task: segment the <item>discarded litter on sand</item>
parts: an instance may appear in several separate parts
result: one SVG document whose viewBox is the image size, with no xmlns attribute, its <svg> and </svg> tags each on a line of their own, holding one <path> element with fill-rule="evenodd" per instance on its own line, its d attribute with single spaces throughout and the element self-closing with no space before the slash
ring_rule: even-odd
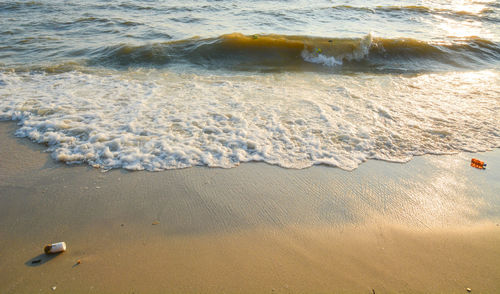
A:
<svg viewBox="0 0 500 294">
<path fill-rule="evenodd" d="M 479 169 L 485 169 L 487 165 L 487 164 L 482 161 L 481 161 L 477 159 L 473 158 L 471 161 L 471 166 Z"/>
</svg>

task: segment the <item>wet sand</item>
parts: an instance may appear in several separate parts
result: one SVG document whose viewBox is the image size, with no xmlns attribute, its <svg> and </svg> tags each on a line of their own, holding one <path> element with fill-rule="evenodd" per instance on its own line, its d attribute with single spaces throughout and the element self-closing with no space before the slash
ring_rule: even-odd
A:
<svg viewBox="0 0 500 294">
<path fill-rule="evenodd" d="M 43 146 L 13 136 L 15 123 L 1 122 L 0 131 L 0 293 L 347 293 L 466 293 L 466 287 L 476 293 L 493 293 L 500 288 L 500 195 L 500 150 L 477 154 L 463 153 L 454 155 L 417 157 L 406 165 L 370 160 L 351 173 L 335 168 L 319 166 L 303 170 L 289 170 L 260 163 L 248 163 L 232 169 L 213 169 L 200 167 L 162 172 L 131 172 L 116 170 L 106 172 L 85 166 L 69 166 L 53 161 Z M 41 253 L 45 243 L 67 241 L 69 251 L 49 259 Z M 488 162 L 488 170 L 478 170 L 468 166 L 472 156 Z"/>
</svg>

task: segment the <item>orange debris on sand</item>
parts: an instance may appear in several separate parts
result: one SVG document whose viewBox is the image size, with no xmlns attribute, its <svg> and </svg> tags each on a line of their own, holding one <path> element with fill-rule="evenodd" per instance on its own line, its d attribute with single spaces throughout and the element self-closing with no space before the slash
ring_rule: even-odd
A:
<svg viewBox="0 0 500 294">
<path fill-rule="evenodd" d="M 471 166 L 479 169 L 485 169 L 486 165 L 484 162 L 474 158 L 471 161 Z"/>
</svg>

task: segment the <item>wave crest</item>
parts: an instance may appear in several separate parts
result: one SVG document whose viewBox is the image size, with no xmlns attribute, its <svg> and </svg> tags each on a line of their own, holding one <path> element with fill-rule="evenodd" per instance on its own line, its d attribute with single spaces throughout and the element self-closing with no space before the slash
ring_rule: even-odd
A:
<svg viewBox="0 0 500 294">
<path fill-rule="evenodd" d="M 82 50 L 79 54 L 86 64 L 92 66 L 119 68 L 134 68 L 147 67 L 160 68 L 181 64 L 212 69 L 224 68 L 223 69 L 251 71 L 329 71 L 366 72 L 419 72 L 450 71 L 466 69 L 496 69 L 500 67 L 500 44 L 476 37 L 460 38 L 439 42 L 425 41 L 409 38 L 384 38 L 368 35 L 363 38 L 333 38 L 271 34 L 267 35 L 245 35 L 238 33 L 232 33 L 213 38 L 195 38 L 142 45 L 119 44 L 90 51 Z M 71 69 L 75 67 L 49 65 L 49 71 Z"/>
</svg>

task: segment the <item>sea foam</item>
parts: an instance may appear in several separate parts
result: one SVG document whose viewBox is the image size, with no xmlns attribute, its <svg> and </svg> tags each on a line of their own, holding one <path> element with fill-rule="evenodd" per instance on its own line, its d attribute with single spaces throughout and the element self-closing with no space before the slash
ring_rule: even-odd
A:
<svg viewBox="0 0 500 294">
<path fill-rule="evenodd" d="M 58 74 L 0 72 L 0 118 L 4 120 L 18 120 L 20 127 L 15 134 L 47 145 L 54 159 L 70 163 L 85 163 L 105 169 L 118 168 L 155 171 L 200 166 L 231 168 L 243 162 L 261 161 L 289 168 L 305 168 L 319 163 L 351 170 L 367 159 L 378 159 L 401 162 L 409 161 L 414 156 L 428 153 L 441 154 L 463 151 L 483 151 L 500 146 L 499 105 L 500 75 L 494 71 L 470 73 L 428 74 L 419 76 L 367 75 L 350 76 L 312 73 L 236 74 L 229 75 L 215 72 L 180 73 L 164 70 L 147 70 L 113 71 L 97 70 L 93 72 L 70 72 Z"/>
</svg>

